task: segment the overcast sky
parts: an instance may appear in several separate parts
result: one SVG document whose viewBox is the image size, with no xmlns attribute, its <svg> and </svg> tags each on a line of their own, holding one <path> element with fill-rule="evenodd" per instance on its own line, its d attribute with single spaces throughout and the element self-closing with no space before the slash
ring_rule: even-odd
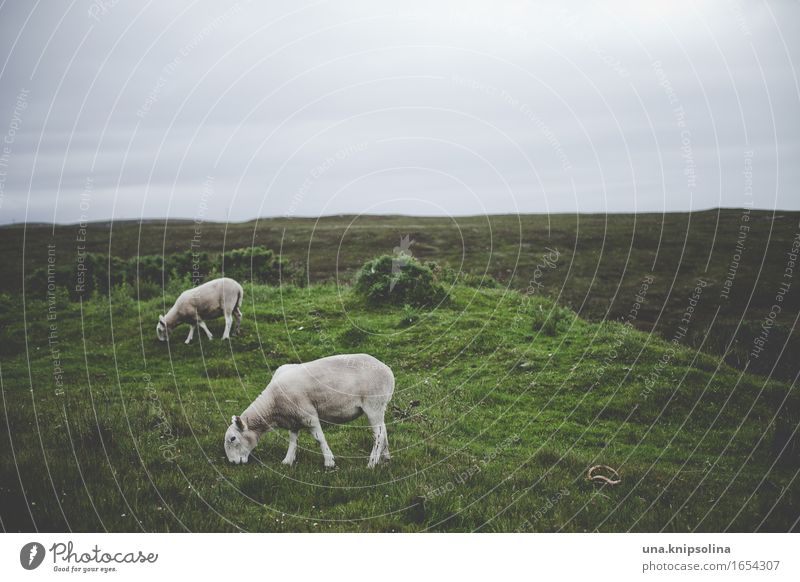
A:
<svg viewBox="0 0 800 582">
<path fill-rule="evenodd" d="M 0 15 L 0 223 L 169 217 L 244 220 L 260 216 L 310 216 L 345 213 L 448 215 L 519 212 L 618 212 L 704 209 L 719 206 L 800 209 L 800 95 L 795 64 L 800 56 L 800 2 L 653 2 L 383 2 L 137 2 L 122 0 L 55 2 L 3 1 Z"/>
</svg>

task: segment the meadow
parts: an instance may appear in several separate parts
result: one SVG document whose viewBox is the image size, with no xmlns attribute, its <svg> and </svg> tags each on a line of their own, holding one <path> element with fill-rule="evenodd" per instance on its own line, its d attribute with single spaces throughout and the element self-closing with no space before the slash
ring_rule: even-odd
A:
<svg viewBox="0 0 800 582">
<path fill-rule="evenodd" d="M 160 295 L 142 300 L 134 287 L 124 285 L 74 302 L 61 287 L 44 296 L 0 295 L 0 373 L 3 413 L 0 417 L 0 518 L 5 531 L 577 531 L 785 531 L 799 528 L 800 496 L 797 432 L 799 404 L 796 389 L 786 382 L 731 367 L 719 357 L 691 348 L 684 337 L 668 340 L 623 321 L 588 321 L 544 286 L 518 291 L 479 274 L 455 279 L 448 285 L 449 301 L 427 306 L 371 304 L 355 292 L 348 278 L 321 277 L 306 284 L 245 284 L 242 334 L 229 342 L 220 341 L 222 320 L 209 322 L 216 339 L 183 344 L 186 328 L 177 330 L 168 344 L 155 339 L 156 318 L 190 282 L 187 277 L 172 279 Z M 296 465 L 282 466 L 287 434 L 267 434 L 247 465 L 229 465 L 221 441 L 232 414 L 239 414 L 265 386 L 277 366 L 336 353 L 371 353 L 392 367 L 398 384 L 387 419 L 392 461 L 373 470 L 365 468 L 372 438 L 364 419 L 325 431 L 338 467 L 325 471 L 317 445 L 307 433 L 301 434 Z M 623 480 L 615 487 L 586 481 L 586 469 L 598 463 L 616 468 Z M 623 311 L 644 310 L 653 295 L 642 296 L 642 271 Z"/>
<path fill-rule="evenodd" d="M 769 317 L 782 283 L 792 247 L 800 243 L 800 212 L 766 211 L 737 208 L 688 213 L 507 215 L 464 217 L 353 216 L 270 218 L 241 223 L 168 220 L 123 221 L 66 225 L 31 224 L 2 227 L 0 231 L 4 277 L 0 278 L 0 293 L 22 294 L 24 280 L 47 265 L 48 253 L 54 253 L 60 266 L 74 263 L 79 252 L 95 252 L 122 258 L 191 251 L 214 252 L 260 245 L 271 249 L 305 273 L 305 283 L 332 282 L 347 286 L 358 268 L 367 260 L 403 247 L 420 260 L 433 260 L 475 276 L 490 275 L 506 286 L 523 292 L 531 285 L 591 322 L 625 318 L 645 276 L 654 277 L 633 325 L 638 329 L 672 340 L 699 278 L 707 283 L 682 343 L 723 358 L 730 366 L 793 383 L 800 372 L 800 334 L 795 332 L 800 311 L 800 282 L 785 294 L 778 317 Z M 770 327 L 769 340 L 757 359 L 749 356 L 766 320 Z M 545 259 L 555 251 L 555 261 Z"/>
</svg>

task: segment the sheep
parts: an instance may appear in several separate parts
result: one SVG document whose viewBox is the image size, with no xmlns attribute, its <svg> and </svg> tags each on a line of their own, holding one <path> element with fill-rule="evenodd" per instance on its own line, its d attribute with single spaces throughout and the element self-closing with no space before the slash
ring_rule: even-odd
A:
<svg viewBox="0 0 800 582">
<path fill-rule="evenodd" d="M 272 430 L 284 429 L 289 431 L 289 445 L 283 464 L 292 465 L 296 458 L 298 432 L 305 427 L 319 443 L 324 459 L 324 467 L 331 468 L 335 467 L 334 456 L 326 441 L 321 423 L 337 424 L 349 422 L 365 414 L 373 431 L 374 443 L 367 467 L 371 468 L 390 457 L 384 414 L 394 391 L 394 375 L 389 367 L 372 356 L 365 354 L 348 354 L 331 356 L 300 364 L 288 364 L 279 367 L 264 390 L 240 416 L 233 416 L 225 435 L 224 446 L 228 460 L 234 464 L 247 463 L 250 454 L 262 436 Z"/>
<path fill-rule="evenodd" d="M 157 336 L 160 341 L 167 341 L 170 332 L 182 323 L 188 323 L 190 327 L 189 334 L 185 341 L 186 345 L 191 342 L 196 326 L 202 328 L 211 340 L 213 336 L 203 320 L 225 316 L 225 327 L 222 339 L 230 339 L 231 324 L 235 321 L 234 335 L 238 334 L 240 327 L 242 315 L 240 308 L 243 298 L 243 288 L 238 282 L 229 278 L 218 278 L 181 293 L 172 308 L 164 315 L 159 315 L 159 320 L 157 326 Z"/>
</svg>

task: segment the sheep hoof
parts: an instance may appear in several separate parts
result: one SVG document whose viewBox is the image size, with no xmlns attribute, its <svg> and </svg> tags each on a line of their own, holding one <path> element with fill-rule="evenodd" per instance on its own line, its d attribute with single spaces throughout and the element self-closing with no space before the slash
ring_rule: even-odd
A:
<svg viewBox="0 0 800 582">
<path fill-rule="evenodd" d="M 330 469 L 335 468 L 335 464 L 334 460 L 330 459 L 332 460 L 326 460 L 324 463 L 325 468 Z"/>
<path fill-rule="evenodd" d="M 289 466 L 293 465 L 295 459 L 285 458 L 282 460 L 282 464 Z"/>
</svg>

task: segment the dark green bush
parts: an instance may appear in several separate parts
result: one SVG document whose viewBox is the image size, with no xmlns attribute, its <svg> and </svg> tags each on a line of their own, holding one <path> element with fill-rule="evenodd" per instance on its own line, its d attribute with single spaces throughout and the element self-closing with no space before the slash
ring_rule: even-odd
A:
<svg viewBox="0 0 800 582">
<path fill-rule="evenodd" d="M 188 275 L 196 282 L 201 282 L 212 278 L 218 271 L 218 258 L 206 252 L 193 252 L 188 250 L 183 252 L 164 255 L 143 255 L 129 259 L 129 269 L 128 282 L 133 285 L 147 282 L 162 285 L 166 284 L 175 277 Z"/>
<path fill-rule="evenodd" d="M 111 289 L 126 282 L 129 271 L 127 262 L 117 257 L 110 257 L 101 253 L 85 253 L 79 256 L 74 256 L 69 262 L 65 262 L 59 258 L 57 262 L 47 267 L 39 267 L 26 277 L 25 292 L 28 296 L 44 299 L 49 291 L 56 287 L 69 293 L 69 298 L 75 301 L 81 298 L 89 298 L 93 293 L 98 292 L 106 293 Z"/>
<path fill-rule="evenodd" d="M 282 282 L 298 282 L 300 273 L 284 259 L 279 258 L 270 250 L 260 246 L 236 249 L 223 253 L 221 270 L 226 276 L 231 277 L 241 282 L 249 281 L 271 285 L 278 285 Z"/>
<path fill-rule="evenodd" d="M 140 281 L 138 287 L 134 287 L 133 292 L 133 296 L 141 300 L 148 300 L 162 295 L 163 291 L 162 287 L 158 284 L 150 281 Z"/>
<path fill-rule="evenodd" d="M 105 295 L 117 287 L 127 284 L 132 296 L 147 299 L 158 296 L 167 288 L 172 289 L 177 283 L 182 290 L 224 274 L 240 281 L 275 285 L 288 282 L 298 284 L 303 284 L 302 272 L 287 261 L 278 258 L 270 249 L 258 247 L 234 249 L 223 254 L 187 251 L 163 255 L 140 255 L 127 260 L 114 256 L 90 252 L 65 260 L 60 257 L 53 265 L 38 268 L 25 277 L 25 293 L 31 297 L 45 299 L 50 286 L 68 291 L 71 300 L 87 299 L 96 293 Z"/>
<path fill-rule="evenodd" d="M 417 307 L 432 307 L 449 299 L 446 289 L 435 277 L 430 267 L 410 258 L 398 258 L 384 255 L 365 263 L 356 275 L 354 287 L 356 292 L 366 299 L 370 305 L 409 305 Z"/>
</svg>

